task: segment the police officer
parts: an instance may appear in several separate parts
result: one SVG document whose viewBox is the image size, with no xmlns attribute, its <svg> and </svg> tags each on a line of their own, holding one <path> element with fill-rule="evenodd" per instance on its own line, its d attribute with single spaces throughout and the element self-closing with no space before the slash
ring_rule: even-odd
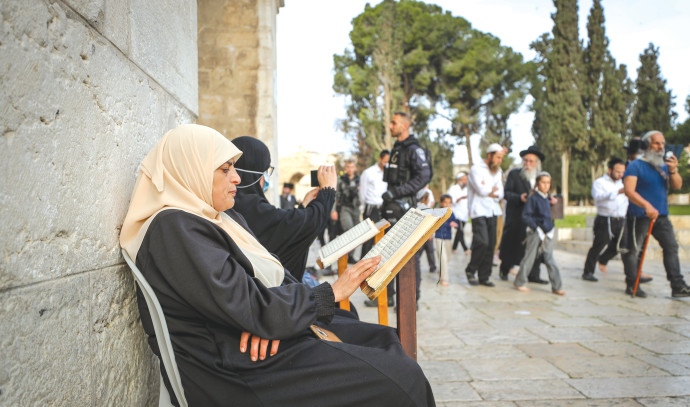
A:
<svg viewBox="0 0 690 407">
<path fill-rule="evenodd" d="M 388 189 L 382 196 L 384 202 L 382 208 L 383 216 L 393 224 L 411 207 L 416 207 L 416 193 L 430 182 L 432 174 L 429 158 L 417 139 L 408 132 L 411 123 L 409 115 L 403 112 L 395 112 L 391 120 L 390 125 L 391 135 L 397 138 L 392 150 L 388 165 L 384 170 L 384 181 L 388 183 Z M 416 263 L 416 285 L 417 299 L 419 299 L 421 278 L 420 267 Z M 393 297 L 395 293 L 394 284 L 389 284 L 388 289 L 388 306 L 394 305 Z M 376 306 L 376 301 L 365 301 L 366 306 Z"/>
</svg>

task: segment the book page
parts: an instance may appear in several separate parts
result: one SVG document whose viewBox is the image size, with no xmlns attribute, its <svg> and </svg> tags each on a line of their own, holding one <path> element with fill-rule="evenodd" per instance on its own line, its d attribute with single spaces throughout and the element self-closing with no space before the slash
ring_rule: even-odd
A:
<svg viewBox="0 0 690 407">
<path fill-rule="evenodd" d="M 324 268 L 336 261 L 340 257 L 344 255 L 366 241 L 373 237 L 378 233 L 378 229 L 371 219 L 367 218 L 330 242 L 324 246 L 319 251 L 319 257 Z"/>
<path fill-rule="evenodd" d="M 375 272 L 367 278 L 361 286 L 362 291 L 371 299 L 375 298 L 383 288 L 387 286 L 404 265 L 433 233 L 449 218 L 452 211 L 447 207 L 440 210 L 426 210 L 410 209 L 390 230 L 364 258 L 371 257 L 379 254 L 383 256 L 382 261 Z"/>
<path fill-rule="evenodd" d="M 374 289 L 378 288 L 381 283 L 385 280 L 390 272 L 404 256 L 414 245 L 425 229 L 433 225 L 436 219 L 433 215 L 428 215 L 421 211 L 413 208 L 408 211 L 372 249 L 362 258 L 364 259 L 373 257 L 379 255 L 383 256 L 377 270 L 367 278 L 367 284 Z M 420 226 L 429 224 L 426 228 L 420 228 Z"/>
</svg>

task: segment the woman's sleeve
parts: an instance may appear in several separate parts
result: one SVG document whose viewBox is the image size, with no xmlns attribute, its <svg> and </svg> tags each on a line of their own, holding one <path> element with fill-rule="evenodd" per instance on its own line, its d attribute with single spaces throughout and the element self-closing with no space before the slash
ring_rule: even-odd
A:
<svg viewBox="0 0 690 407">
<path fill-rule="evenodd" d="M 312 289 L 302 284 L 291 284 L 268 288 L 250 274 L 233 256 L 230 250 L 230 242 L 222 230 L 202 219 L 197 220 L 186 216 L 175 216 L 152 223 L 148 233 L 150 240 L 148 247 L 150 261 L 156 264 L 144 268 L 159 271 L 162 278 L 173 292 L 172 298 L 181 298 L 185 305 L 220 325 L 224 325 L 269 339 L 285 339 L 300 333 L 316 320 L 328 323 L 334 316 L 334 300 L 332 288 L 326 283 Z"/>
</svg>

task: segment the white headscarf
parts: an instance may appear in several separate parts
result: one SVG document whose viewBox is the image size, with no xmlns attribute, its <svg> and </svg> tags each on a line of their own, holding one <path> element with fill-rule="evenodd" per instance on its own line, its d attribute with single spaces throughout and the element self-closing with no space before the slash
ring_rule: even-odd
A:
<svg viewBox="0 0 690 407">
<path fill-rule="evenodd" d="M 143 160 L 120 236 L 120 244 L 134 261 L 150 223 L 159 212 L 166 209 L 179 209 L 198 216 L 221 227 L 239 247 L 251 263 L 256 277 L 267 287 L 279 286 L 284 278 L 284 268 L 250 233 L 226 214 L 214 209 L 212 193 L 214 171 L 227 161 L 236 162 L 242 152 L 220 133 L 206 126 L 186 124 L 169 131 L 163 137 Z"/>
</svg>

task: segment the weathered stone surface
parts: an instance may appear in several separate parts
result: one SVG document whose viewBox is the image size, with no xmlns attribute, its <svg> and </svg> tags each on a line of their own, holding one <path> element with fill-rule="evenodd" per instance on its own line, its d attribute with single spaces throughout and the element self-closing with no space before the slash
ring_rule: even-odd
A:
<svg viewBox="0 0 690 407">
<path fill-rule="evenodd" d="M 0 350 L 0 405 L 6 406 L 71 405 L 93 405 L 91 366 L 92 356 L 89 290 L 90 272 L 76 276 L 3 292 L 0 296 Z"/>
<path fill-rule="evenodd" d="M 533 380 L 540 379 L 551 379 L 568 378 L 568 376 L 548 362 L 542 359 L 508 358 L 503 358 L 499 359 L 464 359 L 460 363 L 474 380 L 493 380 L 500 376 L 501 380 L 520 380 L 528 377 Z"/>
<path fill-rule="evenodd" d="M 93 406 L 138 406 L 155 405 L 157 401 L 159 381 L 158 361 L 148 345 L 146 336 L 141 326 L 134 286 L 134 281 L 127 266 L 122 265 L 90 273 L 91 303 L 90 321 L 91 327 L 92 358 Z"/>
<path fill-rule="evenodd" d="M 683 396 L 690 395 L 690 377 L 686 376 L 678 376 L 674 377 L 655 377 L 633 378 L 608 378 L 586 379 L 571 379 L 567 380 L 568 384 L 576 388 L 586 396 L 592 398 L 611 398 L 634 397 L 677 396 Z"/>
<path fill-rule="evenodd" d="M 5 23 L 1 41 L 2 47 L 0 113 L 0 161 L 3 234 L 0 238 L 0 289 L 110 266 L 120 261 L 118 236 L 140 161 L 165 130 L 179 123 L 193 121 L 194 115 L 126 58 L 71 10 L 59 3 L 27 2 L 2 2 L 1 9 Z"/>
<path fill-rule="evenodd" d="M 479 394 L 483 399 L 490 400 L 541 400 L 571 399 L 584 398 L 582 394 L 567 384 L 562 380 L 555 380 L 516 380 L 494 381 L 475 381 L 470 384 Z"/>
<path fill-rule="evenodd" d="M 188 0 L 155 0 L 151 1 L 130 1 L 131 12 L 130 17 L 131 35 L 130 58 L 158 83 L 192 112 L 198 113 L 198 62 L 197 39 L 197 2 Z"/>
<path fill-rule="evenodd" d="M 668 373 L 656 368 L 633 357 L 629 356 L 597 357 L 597 356 L 573 358 L 571 355 L 564 355 L 561 357 L 549 359 L 551 363 L 567 374 L 572 378 L 611 377 L 632 377 L 655 376 L 668 376 Z"/>
<path fill-rule="evenodd" d="M 576 399 L 574 400 L 543 400 L 521 401 L 516 402 L 519 407 L 640 407 L 643 405 L 632 399 L 605 399 L 601 400 L 585 399 Z"/>
</svg>

